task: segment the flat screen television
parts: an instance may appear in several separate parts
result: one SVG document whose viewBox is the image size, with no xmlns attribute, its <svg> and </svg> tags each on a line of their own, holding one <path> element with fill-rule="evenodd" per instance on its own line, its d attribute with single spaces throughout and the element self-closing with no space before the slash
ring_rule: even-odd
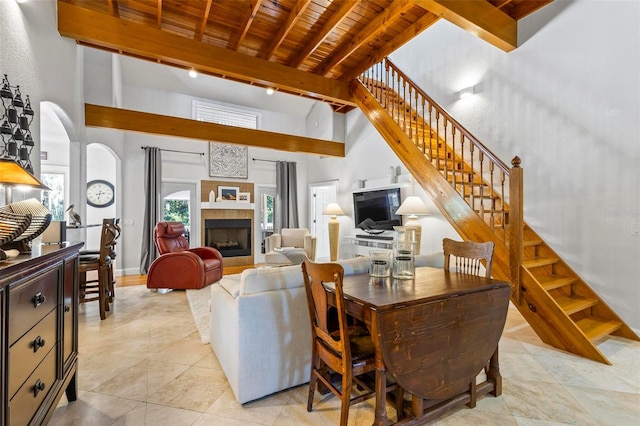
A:
<svg viewBox="0 0 640 426">
<path fill-rule="evenodd" d="M 353 193 L 354 210 L 354 220 L 356 227 L 361 229 L 366 232 L 374 234 L 381 233 L 387 230 L 393 230 L 393 226 L 402 226 L 401 217 L 395 213 L 400 206 L 401 202 L 400 188 L 385 189 L 356 192 Z"/>
</svg>

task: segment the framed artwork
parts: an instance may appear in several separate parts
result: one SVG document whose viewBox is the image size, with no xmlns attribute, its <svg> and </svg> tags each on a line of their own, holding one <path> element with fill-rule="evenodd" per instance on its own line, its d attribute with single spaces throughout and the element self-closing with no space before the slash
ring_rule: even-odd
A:
<svg viewBox="0 0 640 426">
<path fill-rule="evenodd" d="M 219 186 L 218 187 L 218 197 L 219 197 L 221 201 L 237 201 L 239 192 L 239 187 Z"/>
<path fill-rule="evenodd" d="M 248 178 L 248 150 L 247 146 L 214 142 L 210 142 L 210 150 L 209 154 L 210 162 L 210 177 L 244 178 Z"/>
<path fill-rule="evenodd" d="M 238 193 L 237 202 L 240 203 L 250 203 L 250 193 L 248 192 L 240 192 Z"/>
</svg>

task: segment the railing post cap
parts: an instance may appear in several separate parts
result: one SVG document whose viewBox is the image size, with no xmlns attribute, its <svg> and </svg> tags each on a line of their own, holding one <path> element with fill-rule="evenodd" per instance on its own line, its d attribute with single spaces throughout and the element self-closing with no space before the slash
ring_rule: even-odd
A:
<svg viewBox="0 0 640 426">
<path fill-rule="evenodd" d="M 520 167 L 521 161 L 521 159 L 517 156 L 516 156 L 512 159 L 511 163 L 513 167 Z"/>
</svg>

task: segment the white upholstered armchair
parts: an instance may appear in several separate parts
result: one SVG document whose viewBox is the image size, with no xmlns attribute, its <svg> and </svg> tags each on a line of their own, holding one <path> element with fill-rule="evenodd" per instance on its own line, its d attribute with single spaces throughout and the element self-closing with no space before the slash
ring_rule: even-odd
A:
<svg viewBox="0 0 640 426">
<path fill-rule="evenodd" d="M 302 262 L 303 256 L 306 255 L 310 260 L 315 260 L 316 244 L 316 237 L 309 234 L 308 228 L 282 228 L 280 234 L 273 234 L 265 239 L 265 263 L 270 266 L 298 264 Z"/>
</svg>

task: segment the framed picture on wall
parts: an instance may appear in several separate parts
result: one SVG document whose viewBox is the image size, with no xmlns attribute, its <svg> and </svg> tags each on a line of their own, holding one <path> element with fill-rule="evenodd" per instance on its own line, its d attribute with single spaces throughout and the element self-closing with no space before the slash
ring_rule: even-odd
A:
<svg viewBox="0 0 640 426">
<path fill-rule="evenodd" d="M 215 142 L 209 142 L 210 150 L 209 154 L 210 166 L 210 176 L 215 177 L 248 178 L 248 150 L 247 146 Z"/>
<path fill-rule="evenodd" d="M 239 187 L 222 186 L 218 186 L 218 197 L 219 197 L 221 201 L 237 201 L 239 192 Z"/>
<path fill-rule="evenodd" d="M 248 192 L 239 192 L 238 195 L 237 202 L 240 203 L 250 203 L 250 193 Z"/>
</svg>

